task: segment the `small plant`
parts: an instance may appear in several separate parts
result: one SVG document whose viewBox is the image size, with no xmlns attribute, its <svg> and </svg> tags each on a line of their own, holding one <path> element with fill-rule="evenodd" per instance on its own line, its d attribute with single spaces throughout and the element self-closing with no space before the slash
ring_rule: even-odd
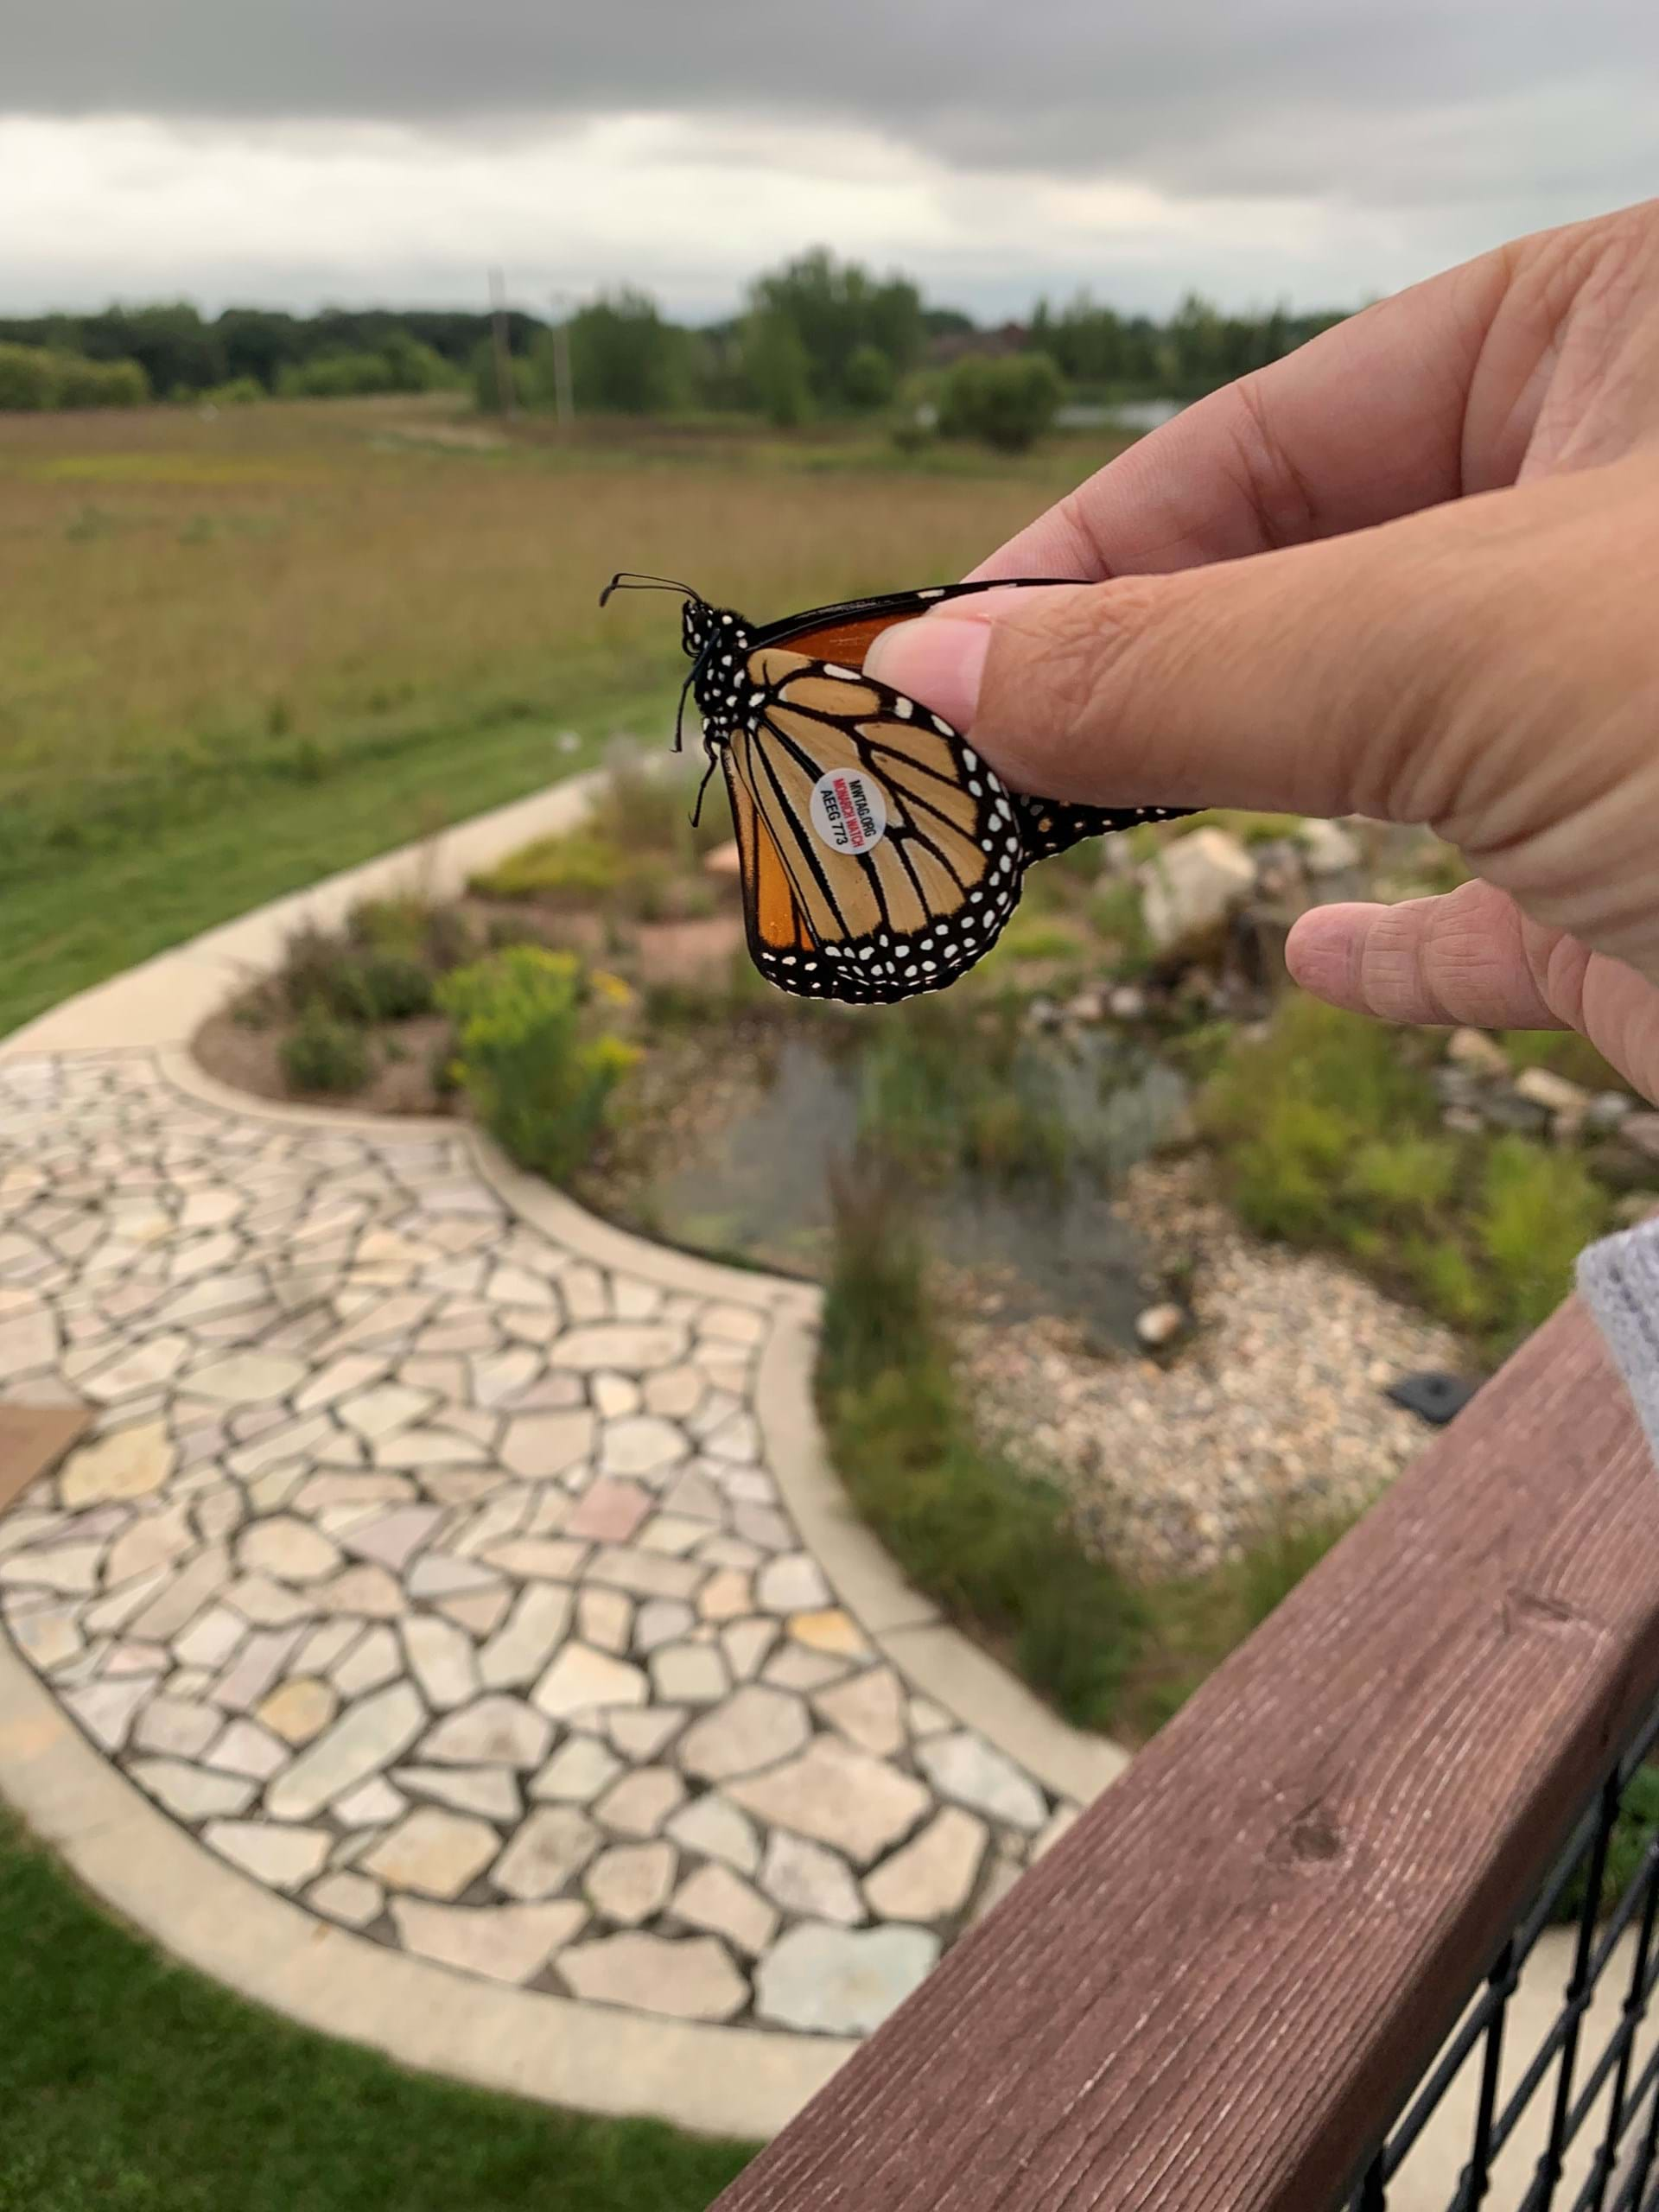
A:
<svg viewBox="0 0 1659 2212">
<path fill-rule="evenodd" d="M 1300 1244 L 1336 1247 L 1390 1286 L 1408 1290 L 1433 1313 L 1499 1357 L 1549 1314 L 1570 1286 L 1575 1254 L 1609 1224 L 1608 1201 L 1580 1157 L 1514 1134 L 1453 1135 L 1444 1130 L 1420 1040 L 1292 995 L 1282 1002 L 1265 1039 L 1235 1046 L 1224 1056 L 1198 1107 L 1202 1130 L 1217 1146 L 1235 1205 L 1257 1232 Z"/>
<path fill-rule="evenodd" d="M 611 1093 L 639 1057 L 637 1050 L 617 1036 L 596 1030 L 591 985 L 575 957 L 527 945 L 506 949 L 450 975 L 438 988 L 439 1004 L 455 1020 L 458 1078 L 484 1122 L 519 1164 L 554 1179 L 569 1175 L 586 1160 L 606 1119 Z"/>
<path fill-rule="evenodd" d="M 1088 1556 L 1066 1527 L 1062 1495 L 978 1434 L 942 1321 L 931 1298 L 919 1244 L 906 1212 L 899 1175 L 868 1155 L 836 1181 L 834 1262 L 826 1295 L 817 1391 L 836 1464 L 860 1511 L 919 1587 L 1009 1654 L 1027 1679 L 1077 1726 L 1109 1726 L 1122 1681 L 1137 1657 L 1145 1618 L 1138 1596 L 1113 1568 Z"/>
<path fill-rule="evenodd" d="M 1626 1783 L 1610 1839 L 1597 1910 L 1599 1920 L 1611 1913 L 1637 1876 L 1643 1857 L 1659 1834 L 1659 1768 L 1650 1764 L 1637 1768 Z M 1550 1918 L 1558 1924 L 1575 1922 L 1582 1910 L 1588 1887 L 1587 1854 L 1578 1862 L 1554 1904 Z"/>
<path fill-rule="evenodd" d="M 369 1048 L 360 1029 L 335 1018 L 323 1007 L 315 1003 L 308 1008 L 281 1045 L 280 1058 L 288 1088 L 296 1092 L 342 1095 L 361 1090 L 372 1071 Z"/>
<path fill-rule="evenodd" d="M 465 963 L 476 950 L 474 929 L 467 915 L 456 905 L 429 900 L 417 893 L 407 893 L 361 902 L 348 917 L 347 931 L 353 943 L 378 953 L 395 955 L 440 974 Z"/>
<path fill-rule="evenodd" d="M 301 1013 L 318 1006 L 338 1020 L 361 1025 L 408 1019 L 429 1012 L 434 1005 L 432 979 L 418 957 L 409 952 L 385 948 L 368 938 L 336 936 L 308 927 L 290 938 L 282 976 L 282 987 L 290 1006 Z"/>
<path fill-rule="evenodd" d="M 388 950 L 366 953 L 354 966 L 355 988 L 372 1020 L 395 1021 L 416 1018 L 431 1011 L 435 1003 L 433 980 L 417 957 Z"/>
<path fill-rule="evenodd" d="M 1207 1570 L 1151 1584 L 1142 1592 L 1147 1629 L 1134 1676 L 1125 1687 L 1121 1719 L 1132 1738 L 1144 1738 L 1165 1724 L 1229 1655 L 1252 1633 L 1361 1517 L 1357 1512 L 1301 1519 L 1287 1511 L 1269 1514 L 1236 1555 Z"/>
</svg>

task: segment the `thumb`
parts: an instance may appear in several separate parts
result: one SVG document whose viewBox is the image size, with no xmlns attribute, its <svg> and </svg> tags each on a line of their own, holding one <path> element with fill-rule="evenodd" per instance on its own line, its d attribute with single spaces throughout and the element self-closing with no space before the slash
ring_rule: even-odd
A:
<svg viewBox="0 0 1659 2212">
<path fill-rule="evenodd" d="M 1249 806 L 1324 815 L 1363 812 L 1424 821 L 1445 810 L 1467 754 L 1500 718 L 1478 695 L 1487 669 L 1505 660 L 1505 641 L 1560 618 L 1513 549 L 1526 539 L 1503 503 L 1536 495 L 1503 492 L 1332 540 L 1166 575 L 1122 576 L 1098 584 L 1016 588 L 958 601 L 880 635 L 866 657 L 868 672 L 950 721 L 1015 788 L 1105 805 Z"/>
</svg>

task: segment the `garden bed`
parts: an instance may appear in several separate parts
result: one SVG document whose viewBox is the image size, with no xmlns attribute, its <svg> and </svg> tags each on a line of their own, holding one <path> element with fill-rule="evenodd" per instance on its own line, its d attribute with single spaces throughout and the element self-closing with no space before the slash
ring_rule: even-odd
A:
<svg viewBox="0 0 1659 2212">
<path fill-rule="evenodd" d="M 1325 896 L 1405 896 L 1456 880 L 1445 850 L 1414 833 L 1236 814 L 1144 828 L 1035 869 L 1001 944 L 950 992 L 887 1009 L 794 1001 L 761 984 L 747 962 L 722 815 L 690 827 L 690 783 L 622 764 L 580 830 L 510 856 L 443 906 L 413 895 L 359 909 L 340 935 L 297 938 L 284 969 L 207 1024 L 197 1048 L 209 1071 L 243 1089 L 392 1112 L 474 1114 L 524 1164 L 646 1236 L 829 1284 L 823 1407 L 832 1445 L 859 1503 L 913 1576 L 1081 1722 L 1137 1730 L 1154 1725 L 1274 1592 L 1408 1462 L 1426 1432 L 1385 1394 L 1414 1370 L 1484 1370 L 1560 1298 L 1580 1243 L 1649 1202 L 1659 1184 L 1659 1128 L 1578 1039 L 1394 1033 L 1313 1007 L 1285 985 L 1281 946 L 1294 915 Z M 852 1389 L 857 1344 L 886 1388 Z M 872 1306 L 908 1301 L 910 1327 Z"/>
</svg>

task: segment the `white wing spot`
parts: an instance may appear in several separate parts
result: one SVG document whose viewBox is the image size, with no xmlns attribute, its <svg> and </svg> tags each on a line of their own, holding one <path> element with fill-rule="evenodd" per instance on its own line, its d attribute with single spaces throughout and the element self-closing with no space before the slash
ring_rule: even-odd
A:
<svg viewBox="0 0 1659 2212">
<path fill-rule="evenodd" d="M 892 711 L 898 719 L 909 720 L 913 713 L 913 703 L 907 698 L 901 696 L 895 696 Z"/>
</svg>

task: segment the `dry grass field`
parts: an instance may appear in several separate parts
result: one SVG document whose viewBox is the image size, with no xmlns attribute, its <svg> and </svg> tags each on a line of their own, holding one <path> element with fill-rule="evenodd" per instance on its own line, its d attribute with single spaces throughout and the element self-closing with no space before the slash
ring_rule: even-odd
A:
<svg viewBox="0 0 1659 2212">
<path fill-rule="evenodd" d="M 622 730 L 654 738 L 677 680 L 677 623 L 663 601 L 643 595 L 598 611 L 599 586 L 622 565 L 676 574 L 761 615 L 849 593 L 950 576 L 1112 449 L 1101 437 L 1060 439 L 1020 462 L 951 450 L 903 461 L 868 433 L 779 438 L 728 427 L 591 431 L 566 447 L 537 425 L 508 439 L 441 402 L 378 400 L 0 419 L 0 1033 L 65 994 L 283 890 L 570 772 Z"/>
</svg>

